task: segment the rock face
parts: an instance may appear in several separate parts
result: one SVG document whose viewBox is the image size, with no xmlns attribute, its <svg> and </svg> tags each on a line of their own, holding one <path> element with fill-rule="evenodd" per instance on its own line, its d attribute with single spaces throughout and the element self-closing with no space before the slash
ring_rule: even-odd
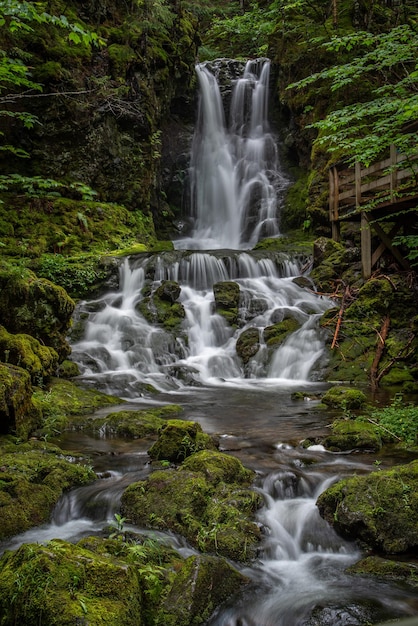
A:
<svg viewBox="0 0 418 626">
<path fill-rule="evenodd" d="M 418 527 L 416 522 L 418 514 L 418 461 L 414 461 L 407 465 L 395 467 L 387 471 L 376 471 L 367 476 L 356 476 L 342 480 L 322 493 L 317 502 L 320 513 L 341 535 L 352 540 L 356 540 L 378 552 L 388 554 L 414 553 L 418 546 Z"/>
<path fill-rule="evenodd" d="M 34 404 L 32 400 L 32 389 L 30 376 L 28 372 L 21 368 L 13 365 L 1 363 L 0 366 L 0 434 L 7 434 L 12 432 L 22 439 L 26 439 L 31 432 L 40 425 L 41 419 L 41 412 Z"/>
<path fill-rule="evenodd" d="M 44 93 L 55 95 L 25 102 L 25 108 L 42 122 L 28 133 L 16 125 L 8 127 L 6 143 L 14 144 L 30 152 L 32 159 L 24 164 L 15 159 L 11 170 L 27 175 L 36 175 L 61 181 L 77 181 L 78 187 L 72 189 L 72 197 L 81 200 L 87 185 L 93 188 L 101 201 L 120 204 L 130 209 L 157 216 L 168 208 L 161 192 L 163 183 L 169 185 L 176 176 L 176 164 L 164 144 L 177 145 L 186 143 L 175 136 L 187 135 L 183 125 L 170 123 L 180 110 L 185 123 L 189 117 L 194 121 L 194 66 L 199 43 L 196 20 L 177 3 L 164 4 L 156 12 L 148 10 L 148 5 L 139 3 L 121 3 L 114 0 L 103 2 L 86 2 L 71 0 L 64 6 L 57 0 L 47 5 L 49 13 L 59 15 L 65 11 L 68 19 L 94 31 L 102 39 L 99 46 L 69 43 L 66 30 L 43 24 L 28 32 L 21 31 L 13 35 L 13 43 L 8 42 L 5 49 L 15 46 L 25 54 L 29 52 L 33 79 L 42 84 Z M 10 160 L 0 164 L 2 173 L 10 170 Z M 167 167 L 161 160 L 162 154 L 166 159 Z"/>
<path fill-rule="evenodd" d="M 31 272 L 26 271 L 25 275 L 19 276 L 12 272 L 2 271 L 0 275 L 0 289 L 2 296 L 0 302 L 0 322 L 9 333 L 24 333 L 33 337 L 46 346 L 54 349 L 56 361 L 63 361 L 71 350 L 65 338 L 71 323 L 71 317 L 75 307 L 74 301 L 70 298 L 64 289 L 45 279 L 41 279 Z M 39 353 L 40 347 L 36 349 L 32 341 L 31 350 Z M 49 358 L 53 360 L 51 350 Z M 12 352 L 15 348 L 9 348 Z M 44 365 L 46 360 L 42 358 Z"/>
</svg>

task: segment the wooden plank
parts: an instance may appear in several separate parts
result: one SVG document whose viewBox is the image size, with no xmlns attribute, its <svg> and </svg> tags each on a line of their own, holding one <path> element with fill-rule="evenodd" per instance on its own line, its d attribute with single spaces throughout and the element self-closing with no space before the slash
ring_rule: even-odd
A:
<svg viewBox="0 0 418 626">
<path fill-rule="evenodd" d="M 361 213 L 361 254 L 362 270 L 363 278 L 366 279 L 370 278 L 371 274 L 372 265 L 371 264 L 371 234 L 369 222 L 367 215 L 363 210 Z"/>
<path fill-rule="evenodd" d="M 381 240 L 397 261 L 401 264 L 404 269 L 409 270 L 410 266 L 407 260 L 403 258 L 398 249 L 392 245 L 392 241 L 382 228 L 381 228 L 377 222 L 373 222 L 373 228 Z"/>
<path fill-rule="evenodd" d="M 387 247 L 385 243 L 381 242 L 377 249 L 373 252 L 371 262 L 372 269 L 374 267 L 384 251 Z M 402 222 L 397 222 L 392 228 L 388 234 L 389 241 L 392 241 L 394 237 L 400 229 L 402 225 Z"/>
</svg>

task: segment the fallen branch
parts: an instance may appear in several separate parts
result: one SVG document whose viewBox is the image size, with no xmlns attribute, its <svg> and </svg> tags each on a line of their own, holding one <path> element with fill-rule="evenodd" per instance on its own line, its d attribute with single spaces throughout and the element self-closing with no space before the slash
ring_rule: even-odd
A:
<svg viewBox="0 0 418 626">
<path fill-rule="evenodd" d="M 386 315 L 383 321 L 382 326 L 380 332 L 378 332 L 379 340 L 375 355 L 370 371 L 371 386 L 373 391 L 377 388 L 380 378 L 378 375 L 378 367 L 385 347 L 385 343 L 388 335 L 390 324 L 390 319 L 389 315 Z"/>
<path fill-rule="evenodd" d="M 336 345 L 340 329 L 345 308 L 346 308 L 347 301 L 350 295 L 350 290 L 348 286 L 346 286 L 342 299 L 335 330 L 333 340 L 331 345 L 331 349 L 334 349 L 335 345 Z"/>
<path fill-rule="evenodd" d="M 393 437 L 399 441 L 401 441 L 401 438 L 388 429 L 377 422 L 371 419 L 372 418 L 367 418 L 367 421 L 380 428 L 385 431 Z"/>
</svg>

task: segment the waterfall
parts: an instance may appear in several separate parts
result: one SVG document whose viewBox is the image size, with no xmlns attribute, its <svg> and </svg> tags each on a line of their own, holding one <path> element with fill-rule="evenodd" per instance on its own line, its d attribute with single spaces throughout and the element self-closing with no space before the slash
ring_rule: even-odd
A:
<svg viewBox="0 0 418 626">
<path fill-rule="evenodd" d="M 200 94 L 197 126 L 192 147 L 190 168 L 191 190 L 191 212 L 194 223 L 191 238 L 176 241 L 176 247 L 184 249 L 251 249 L 262 237 L 275 237 L 279 235 L 279 195 L 289 182 L 280 169 L 276 140 L 270 131 L 268 123 L 268 111 L 270 64 L 267 59 L 248 60 L 242 77 L 235 80 L 230 101 L 230 114 L 227 122 L 219 84 L 208 64 L 199 64 L 196 69 L 200 87 Z"/>
<path fill-rule="evenodd" d="M 221 59 L 212 63 L 199 64 L 196 68 L 200 89 L 198 116 L 191 154 L 190 167 L 193 231 L 189 238 L 175 241 L 175 251 L 154 255 L 139 255 L 126 260 L 120 268 L 120 290 L 92 302 L 79 303 L 76 328 L 83 324 L 83 338 L 73 343 L 72 358 L 79 364 L 84 380 L 104 391 L 129 398 L 140 397 L 149 386 L 164 392 L 205 385 L 251 386 L 256 383 L 287 385 L 309 381 L 323 353 L 324 343 L 318 331 L 318 318 L 332 304 L 326 299 L 318 298 L 312 288 L 299 286 L 296 280 L 307 258 L 290 258 L 282 254 L 252 249 L 261 237 L 279 237 L 279 212 L 281 199 L 288 182 L 280 167 L 276 138 L 271 133 L 268 121 L 270 63 L 267 58 L 248 61 L 245 65 Z M 161 303 L 155 296 L 163 281 L 175 281 L 179 288 L 175 301 Z M 233 282 L 237 299 L 231 304 L 217 302 L 213 286 Z M 226 87 L 224 74 L 232 74 L 232 87 Z M 252 342 L 245 353 L 242 347 L 250 338 Z M 225 306 L 233 306 L 234 311 L 224 311 Z M 182 317 L 170 317 L 173 312 Z"/>
</svg>

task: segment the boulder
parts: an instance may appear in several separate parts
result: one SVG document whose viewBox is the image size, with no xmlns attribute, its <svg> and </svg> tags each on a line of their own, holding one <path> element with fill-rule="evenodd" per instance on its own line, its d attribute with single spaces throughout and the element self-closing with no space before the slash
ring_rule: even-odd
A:
<svg viewBox="0 0 418 626">
<path fill-rule="evenodd" d="M 406 465 L 398 466 L 386 471 L 377 470 L 366 476 L 354 476 L 340 481 L 323 492 L 319 497 L 317 503 L 320 514 L 344 537 L 359 542 L 381 554 L 396 554 L 412 552 L 418 548 L 418 526 L 416 521 L 418 516 L 418 459 Z"/>
</svg>

